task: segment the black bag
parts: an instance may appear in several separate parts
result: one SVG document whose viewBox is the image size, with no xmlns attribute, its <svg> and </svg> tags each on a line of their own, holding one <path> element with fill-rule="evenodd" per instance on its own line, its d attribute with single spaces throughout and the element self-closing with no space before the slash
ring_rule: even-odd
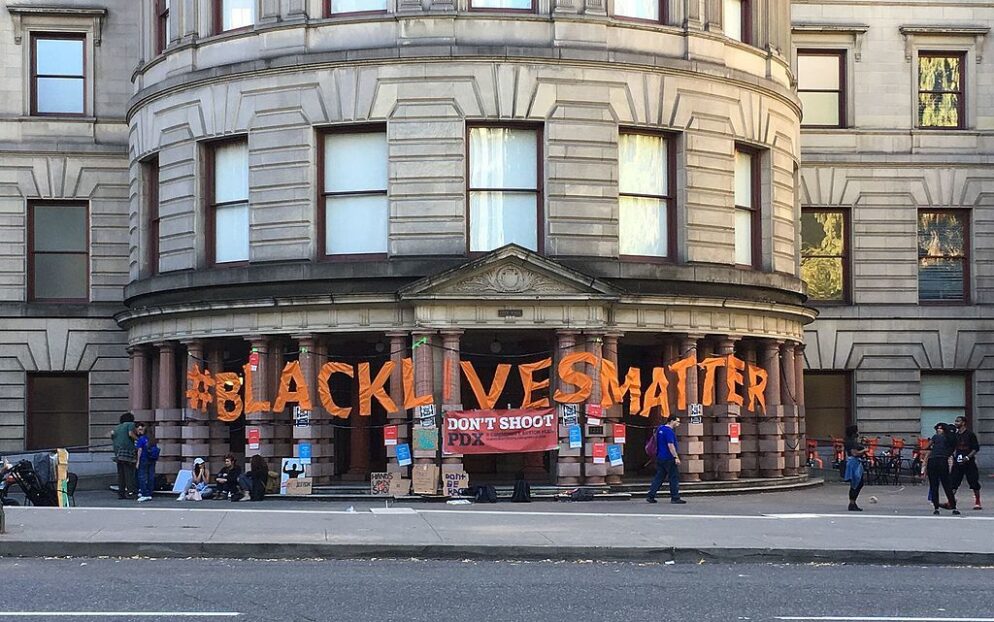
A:
<svg viewBox="0 0 994 622">
<path fill-rule="evenodd" d="M 517 480 L 514 487 L 513 495 L 511 501 L 514 502 L 531 502 L 530 493 L 530 485 L 523 479 L 521 480 Z"/>
<path fill-rule="evenodd" d="M 594 495 L 592 491 L 588 489 L 584 488 L 579 488 L 572 490 L 569 494 L 569 501 L 594 501 Z"/>
<path fill-rule="evenodd" d="M 484 485 L 476 487 L 475 502 L 480 503 L 497 503 L 498 499 L 496 489 L 490 485 Z"/>
</svg>

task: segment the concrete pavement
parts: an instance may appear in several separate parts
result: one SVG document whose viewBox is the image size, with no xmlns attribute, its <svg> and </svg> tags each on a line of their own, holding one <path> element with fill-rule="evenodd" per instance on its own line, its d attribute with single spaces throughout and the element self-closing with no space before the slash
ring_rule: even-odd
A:
<svg viewBox="0 0 994 622">
<path fill-rule="evenodd" d="M 581 559 L 639 561 L 696 560 L 959 564 L 994 565 L 994 515 L 963 509 L 964 515 L 933 517 L 924 499 L 925 488 L 867 488 L 861 499 L 866 513 L 845 513 L 845 486 L 828 485 L 815 490 L 696 499 L 684 506 L 648 505 L 644 501 L 475 505 L 356 503 L 319 503 L 279 500 L 256 503 L 154 501 L 143 505 L 118 501 L 105 493 L 87 493 L 77 509 L 7 508 L 8 533 L 0 537 L 0 553 L 10 556 L 118 556 L 260 558 L 382 558 Z"/>
</svg>

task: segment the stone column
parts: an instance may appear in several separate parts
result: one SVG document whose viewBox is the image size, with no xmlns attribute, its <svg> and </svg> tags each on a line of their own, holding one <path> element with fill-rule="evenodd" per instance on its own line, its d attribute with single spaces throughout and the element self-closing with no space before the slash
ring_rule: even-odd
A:
<svg viewBox="0 0 994 622">
<path fill-rule="evenodd" d="M 782 432 L 783 418 L 783 408 L 781 404 L 780 359 L 780 346 L 782 342 L 777 340 L 766 340 L 761 345 L 760 364 L 767 372 L 768 376 L 765 394 L 766 400 L 766 412 L 759 425 L 760 475 L 766 478 L 783 476 L 785 465 L 785 444 Z"/>
<path fill-rule="evenodd" d="M 806 464 L 807 460 L 806 415 L 805 409 L 804 376 L 804 356 L 805 344 L 801 342 L 795 345 L 794 372 L 795 394 L 795 415 L 797 419 L 797 431 L 800 454 L 801 468 Z"/>
<path fill-rule="evenodd" d="M 741 442 L 732 442 L 729 432 L 730 425 L 738 422 L 740 415 L 740 407 L 727 399 L 727 388 L 728 369 L 723 367 L 717 370 L 716 379 L 716 395 L 715 406 L 712 410 L 713 460 L 712 464 L 715 478 L 722 481 L 733 481 L 739 479 L 742 464 L 739 458 Z M 727 357 L 734 354 L 736 338 L 726 337 L 718 341 L 718 356 Z"/>
<path fill-rule="evenodd" d="M 556 470 L 556 484 L 562 486 L 575 486 L 582 483 L 582 448 L 569 449 L 568 428 L 559 421 L 559 446 Z M 557 367 L 559 360 L 575 350 L 579 330 L 556 330 L 557 340 L 556 356 L 553 361 L 553 370 Z M 619 476 L 623 473 L 623 467 L 616 467 Z M 555 379 L 558 387 L 558 374 L 552 374 Z M 612 467 L 608 467 L 608 472 L 612 473 Z"/>
<path fill-rule="evenodd" d="M 703 421 L 701 432 L 701 436 L 704 451 L 703 455 L 704 469 L 701 475 L 702 480 L 713 480 L 715 476 L 715 453 L 716 449 L 714 445 L 714 406 L 704 407 Z M 703 336 L 698 342 L 698 362 L 702 361 L 714 355 L 714 345 Z M 699 375 L 703 374 L 699 366 L 698 371 L 698 402 L 703 404 L 704 396 L 704 378 Z M 690 395 L 688 391 L 688 400 Z"/>
<path fill-rule="evenodd" d="M 348 481 L 365 481 L 370 471 L 370 438 L 371 434 L 370 423 L 371 416 L 361 416 L 359 412 L 358 381 L 358 375 L 352 381 L 353 389 L 352 411 L 347 423 L 350 427 L 348 471 L 342 475 L 342 479 Z M 376 370 L 371 370 L 371 377 L 375 374 Z"/>
<path fill-rule="evenodd" d="M 275 401 L 279 388 L 279 381 L 285 362 L 285 348 L 286 342 L 279 338 L 270 338 L 268 346 L 269 350 L 265 367 L 266 375 L 259 374 L 260 384 L 265 384 L 271 404 Z M 292 412 L 288 409 L 277 412 L 275 410 L 270 413 L 274 429 L 274 458 L 281 463 L 283 457 L 292 457 L 294 449 Z"/>
<path fill-rule="evenodd" d="M 588 449 L 588 455 L 592 455 L 592 442 L 607 442 L 609 429 L 615 423 L 620 423 L 623 419 L 623 405 L 617 404 L 605 410 L 602 428 L 600 435 L 592 434 L 589 425 L 585 430 L 591 445 Z M 619 341 L 623 334 L 619 332 L 606 332 L 603 337 L 602 354 L 603 358 L 613 363 L 617 369 L 619 365 Z M 620 473 L 615 468 L 613 471 L 606 461 L 603 465 L 595 465 L 602 468 L 606 471 L 605 483 L 609 485 L 619 485 L 623 483 L 623 468 Z M 618 374 L 623 377 L 627 370 L 622 370 L 618 368 Z"/>
<path fill-rule="evenodd" d="M 272 24 L 278 23 L 280 20 L 281 4 L 280 0 L 261 0 L 261 9 L 259 12 L 257 22 L 259 25 Z"/>
<path fill-rule="evenodd" d="M 207 460 L 210 454 L 209 409 L 207 413 L 187 408 L 185 411 L 184 424 L 181 431 L 182 442 L 181 455 L 184 468 L 192 469 L 195 458 L 201 457 Z M 203 341 L 197 339 L 183 342 L 187 350 L 187 360 L 186 367 L 188 371 L 195 365 L 199 366 L 202 370 L 207 366 L 204 357 L 205 350 Z"/>
<path fill-rule="evenodd" d="M 600 361 L 603 356 L 605 334 L 600 332 L 586 332 L 586 351 L 594 355 L 597 361 L 592 367 L 588 366 L 588 372 L 593 381 L 593 386 L 587 404 L 599 405 L 602 398 L 601 385 Z M 584 482 L 589 485 L 606 485 L 607 464 L 593 464 L 592 459 L 592 442 L 605 442 L 604 436 L 590 435 L 590 426 L 584 425 L 584 431 L 583 454 L 581 458 L 584 464 Z M 581 420 L 586 423 L 586 409 L 584 406 Z M 603 432 L 608 433 L 606 427 Z"/>
<path fill-rule="evenodd" d="M 795 371 L 795 352 L 793 343 L 783 343 L 780 349 L 780 364 L 783 381 L 781 387 L 781 401 L 784 413 L 783 418 L 785 449 L 785 463 L 784 476 L 795 476 L 800 473 L 802 462 L 803 449 L 800 445 L 797 410 L 795 400 L 796 394 Z"/>
<path fill-rule="evenodd" d="M 402 363 L 407 354 L 407 345 L 410 338 L 407 332 L 397 331 L 386 333 L 391 361 L 395 364 L 391 374 L 389 388 L 389 393 L 392 399 L 398 407 L 397 411 L 387 414 L 387 425 L 397 425 L 398 431 L 398 444 L 412 442 L 414 437 L 409 430 L 409 414 L 403 406 L 404 400 L 404 395 L 402 379 Z M 396 446 L 386 447 L 387 461 L 387 471 L 402 472 L 406 478 L 409 474 L 407 467 L 400 467 L 397 463 Z M 414 448 L 412 443 L 412 453 Z"/>
<path fill-rule="evenodd" d="M 198 0 L 177 0 L 172 2 L 170 8 L 170 19 L 174 10 L 177 14 L 177 18 L 172 22 L 179 25 L 175 31 L 181 43 L 187 43 L 195 41 L 200 37 L 208 34 L 208 31 L 200 33 L 200 16 L 198 12 L 199 4 Z"/>
<path fill-rule="evenodd" d="M 686 481 L 701 481 L 705 466 L 704 455 L 704 423 L 694 424 L 690 422 L 688 411 L 681 411 L 680 414 L 684 422 L 682 439 L 680 439 L 682 447 L 681 464 L 682 479 Z M 686 369 L 686 392 L 688 404 L 693 403 L 699 403 L 699 396 L 698 367 L 694 366 Z M 687 357 L 698 357 L 697 347 L 699 336 L 695 335 L 688 335 L 680 341 L 678 360 Z"/>
<path fill-rule="evenodd" d="M 759 438 L 758 425 L 759 417 L 757 412 L 749 412 L 748 407 L 748 390 L 749 384 L 748 365 L 756 365 L 756 348 L 754 343 L 746 341 L 741 344 L 740 357 L 747 363 L 747 369 L 744 375 L 745 382 L 743 386 L 743 394 L 745 398 L 745 405 L 740 409 L 741 439 L 741 451 L 740 456 L 742 477 L 755 478 L 760 477 L 759 458 Z"/>
<path fill-rule="evenodd" d="M 151 392 L 149 373 L 149 354 L 145 346 L 133 346 L 128 349 L 130 372 L 130 408 L 138 421 L 140 413 L 149 411 Z"/>
<path fill-rule="evenodd" d="M 416 330 L 411 334 L 412 344 L 425 339 L 425 343 L 413 349 L 412 356 L 414 364 L 414 373 L 415 391 L 417 395 L 433 394 L 434 388 L 434 364 L 433 349 L 430 344 L 434 335 L 434 331 Z M 414 463 L 419 464 L 431 464 L 436 463 L 439 450 L 426 450 L 414 452 Z"/>
<path fill-rule="evenodd" d="M 448 329 L 440 331 L 443 349 L 442 400 L 442 405 L 436 422 L 440 427 L 445 423 L 442 415 L 446 410 L 461 407 L 462 403 L 461 396 L 460 341 L 463 331 L 456 329 Z M 464 470 L 462 454 L 442 454 L 442 471 L 457 472 Z"/>
<path fill-rule="evenodd" d="M 216 402 L 213 402 L 208 410 L 209 442 L 210 446 L 207 458 L 210 465 L 211 474 L 216 474 L 223 466 L 223 457 L 231 451 L 229 424 L 218 420 Z M 207 343 L 207 351 L 208 367 L 213 375 L 224 370 L 224 354 L 222 342 L 217 339 Z"/>
<path fill-rule="evenodd" d="M 249 365 L 253 355 L 258 357 L 258 361 L 252 374 L 252 396 L 246 395 L 246 404 L 250 396 L 254 401 L 269 401 L 271 406 L 272 400 L 268 385 L 269 361 L 269 340 L 266 336 L 254 335 L 245 338 L 250 345 L 250 356 Z M 258 428 L 260 432 L 260 446 L 258 450 L 246 450 L 251 454 L 257 453 L 270 461 L 271 467 L 275 459 L 284 457 L 276 454 L 275 449 L 275 427 L 273 423 L 273 415 L 270 409 L 262 412 L 245 414 L 246 430 L 250 427 Z"/>
<path fill-rule="evenodd" d="M 159 353 L 157 402 L 155 413 L 155 436 L 161 451 L 158 467 L 160 472 L 172 478 L 181 467 L 182 445 L 181 425 L 182 421 L 182 411 L 177 406 L 177 396 L 178 390 L 176 374 L 176 346 L 174 342 L 161 342 L 156 344 Z"/>
<path fill-rule="evenodd" d="M 327 484 L 334 474 L 334 446 L 331 437 L 328 415 L 320 405 L 316 389 L 319 368 L 322 362 L 319 353 L 320 342 L 315 334 L 304 333 L 291 336 L 297 342 L 298 352 L 298 360 L 303 378 L 308 388 L 312 406 L 309 419 L 309 426 L 305 427 L 292 426 L 293 457 L 300 457 L 300 443 L 311 443 L 311 475 L 315 484 Z M 292 404 L 291 409 L 298 404 Z"/>
</svg>

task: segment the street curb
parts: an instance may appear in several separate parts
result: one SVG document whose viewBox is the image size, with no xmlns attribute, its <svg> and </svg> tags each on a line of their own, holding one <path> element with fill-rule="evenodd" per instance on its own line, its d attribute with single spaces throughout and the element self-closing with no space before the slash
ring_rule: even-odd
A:
<svg viewBox="0 0 994 622">
<path fill-rule="evenodd" d="M 104 543 L 47 541 L 43 542 L 4 541 L 0 558 L 81 557 L 124 557 L 250 559 L 407 559 L 412 558 L 442 560 L 543 560 L 659 563 L 670 562 L 694 564 L 705 562 L 720 563 L 814 563 L 935 566 L 946 565 L 994 566 L 994 553 L 919 551 L 793 549 L 779 548 L 677 547 L 642 547 L 459 545 L 432 544 L 414 545 L 283 543 L 193 543 L 187 542 L 153 543 L 112 542 Z"/>
</svg>

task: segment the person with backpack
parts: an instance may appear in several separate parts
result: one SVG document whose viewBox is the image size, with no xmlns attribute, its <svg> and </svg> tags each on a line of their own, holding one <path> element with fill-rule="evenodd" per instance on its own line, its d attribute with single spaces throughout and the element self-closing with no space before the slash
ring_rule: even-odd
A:
<svg viewBox="0 0 994 622">
<path fill-rule="evenodd" d="M 857 505 L 857 500 L 865 482 L 865 470 L 863 462 L 868 451 L 859 440 L 859 430 L 857 425 L 848 425 L 845 430 L 844 450 L 846 458 L 843 471 L 843 480 L 850 483 L 848 496 L 849 500 L 848 511 L 864 511 Z"/>
<path fill-rule="evenodd" d="M 139 495 L 137 501 L 140 503 L 152 500 L 152 495 L 154 480 L 155 463 L 159 455 L 159 449 L 153 438 L 146 433 L 146 423 L 136 421 L 134 430 L 136 437 L 135 446 L 137 453 L 137 479 Z"/>
<path fill-rule="evenodd" d="M 653 450 L 657 463 L 656 473 L 648 492 L 647 503 L 656 503 L 656 495 L 661 486 L 664 479 L 669 480 L 670 500 L 672 504 L 683 504 L 687 502 L 681 498 L 679 488 L 679 470 L 680 460 L 678 452 L 678 444 L 675 430 L 680 424 L 679 416 L 671 415 L 667 420 L 665 424 L 658 427 L 653 436 L 647 444 L 647 451 Z M 655 441 L 653 449 L 652 439 Z"/>
</svg>

